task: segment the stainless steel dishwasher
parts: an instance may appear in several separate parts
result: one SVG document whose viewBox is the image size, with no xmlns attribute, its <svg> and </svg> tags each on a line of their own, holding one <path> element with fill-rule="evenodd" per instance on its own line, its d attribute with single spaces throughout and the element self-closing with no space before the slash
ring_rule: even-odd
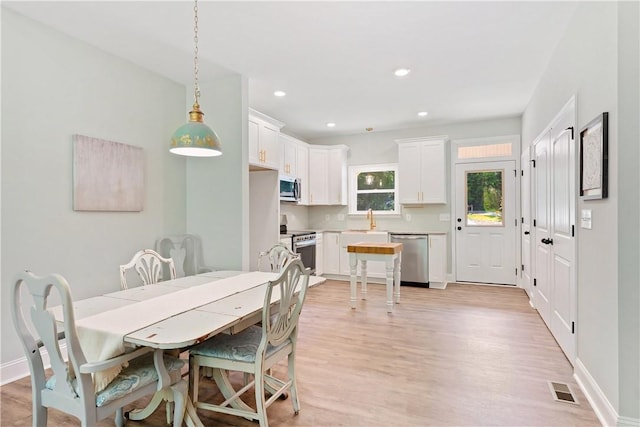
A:
<svg viewBox="0 0 640 427">
<path fill-rule="evenodd" d="M 428 260 L 428 234 L 390 233 L 390 241 L 393 243 L 403 243 L 403 248 L 401 257 L 401 285 L 407 285 L 420 286 L 429 287 Z"/>
</svg>

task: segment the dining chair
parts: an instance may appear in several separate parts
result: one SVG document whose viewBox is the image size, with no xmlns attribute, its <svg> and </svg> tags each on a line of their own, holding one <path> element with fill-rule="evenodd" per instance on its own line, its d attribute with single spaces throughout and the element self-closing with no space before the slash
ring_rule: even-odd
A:
<svg viewBox="0 0 640 427">
<path fill-rule="evenodd" d="M 276 399 L 290 391 L 294 413 L 298 414 L 300 409 L 296 381 L 295 361 L 298 329 L 298 320 L 307 292 L 309 281 L 309 272 L 298 258 L 289 262 L 277 278 L 267 283 L 262 310 L 262 321 L 260 326 L 254 325 L 237 334 L 230 335 L 220 334 L 190 349 L 189 364 L 190 390 L 193 404 L 196 408 L 234 415 L 258 421 L 261 427 L 268 427 L 266 410 Z M 213 377 L 225 400 L 219 404 L 199 401 L 200 367 L 212 368 Z M 237 371 L 253 375 L 253 380 L 247 384 L 243 382 L 237 392 L 228 375 L 228 371 Z M 288 377 L 285 381 L 267 373 L 274 365 L 286 357 Z M 240 397 L 253 386 L 254 389 L 256 410 L 249 406 Z M 274 295 L 280 297 L 278 302 L 272 303 Z M 267 391 L 270 395 L 268 399 L 264 396 Z"/>
<path fill-rule="evenodd" d="M 182 234 L 180 235 L 172 235 L 164 236 L 158 239 L 155 244 L 155 250 L 165 258 L 172 258 L 176 266 L 177 277 L 191 276 L 208 272 L 215 271 L 212 267 L 205 265 L 203 257 L 202 242 L 199 236 L 192 234 Z M 164 279 L 169 279 L 166 274 Z"/>
<path fill-rule="evenodd" d="M 78 418 L 83 426 L 94 426 L 101 420 L 115 413 L 115 424 L 119 427 L 124 425 L 123 407 L 143 397 L 155 394 L 160 384 L 156 364 L 162 363 L 159 356 L 155 358 L 152 348 L 141 348 L 102 362 L 88 363 L 80 345 L 69 284 L 62 276 L 55 274 L 41 277 L 29 272 L 21 272 L 14 280 L 12 291 L 12 317 L 14 326 L 24 350 L 31 374 L 32 402 L 32 423 L 34 427 L 47 426 L 48 408 L 54 408 Z M 186 404 L 187 383 L 180 376 L 185 361 L 164 355 L 164 364 L 169 373 L 172 395 L 177 407 Z M 127 366 L 103 389 L 98 392 L 91 374 L 119 366 Z M 51 299 L 61 302 L 63 324 L 58 323 L 47 305 Z M 45 369 L 39 347 L 44 347 L 50 359 L 51 373 Z M 63 360 L 60 338 L 65 338 L 68 361 Z M 174 419 L 174 424 L 183 415 L 179 412 Z"/>
<path fill-rule="evenodd" d="M 120 265 L 120 277 L 121 287 L 123 290 L 128 289 L 127 276 L 127 272 L 133 269 L 138 275 L 144 285 L 157 283 L 163 279 L 163 270 L 168 268 L 168 279 L 176 279 L 176 272 L 173 259 L 164 257 L 152 249 L 145 249 L 137 252 L 128 264 Z"/>
<path fill-rule="evenodd" d="M 268 250 L 259 253 L 257 269 L 260 271 L 281 272 L 284 266 L 291 260 L 300 258 L 300 254 L 293 252 L 287 247 L 281 243 L 277 243 Z M 268 266 L 264 265 L 266 259 L 268 262 Z"/>
</svg>

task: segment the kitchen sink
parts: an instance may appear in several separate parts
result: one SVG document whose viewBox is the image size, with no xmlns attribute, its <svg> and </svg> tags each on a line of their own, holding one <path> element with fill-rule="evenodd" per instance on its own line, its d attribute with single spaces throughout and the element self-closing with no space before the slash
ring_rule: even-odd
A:
<svg viewBox="0 0 640 427">
<path fill-rule="evenodd" d="M 344 233 L 349 233 L 356 234 L 354 233 L 371 234 L 388 234 L 388 232 L 387 231 L 377 230 L 357 229 L 348 229 L 350 230 L 345 230 L 341 232 Z"/>
</svg>

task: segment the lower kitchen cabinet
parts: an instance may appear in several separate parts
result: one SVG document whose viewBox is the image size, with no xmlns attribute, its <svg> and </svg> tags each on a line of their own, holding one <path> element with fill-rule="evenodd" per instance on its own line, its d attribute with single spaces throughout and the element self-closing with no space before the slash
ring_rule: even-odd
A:
<svg viewBox="0 0 640 427">
<path fill-rule="evenodd" d="M 340 274 L 340 237 L 341 233 L 337 232 L 324 232 L 323 236 L 324 274 L 333 274 L 335 275 Z"/>
<path fill-rule="evenodd" d="M 429 249 L 428 253 L 429 275 L 430 288 L 444 288 L 446 284 L 447 262 L 447 247 L 446 243 L 447 239 L 447 234 L 429 234 Z"/>
</svg>

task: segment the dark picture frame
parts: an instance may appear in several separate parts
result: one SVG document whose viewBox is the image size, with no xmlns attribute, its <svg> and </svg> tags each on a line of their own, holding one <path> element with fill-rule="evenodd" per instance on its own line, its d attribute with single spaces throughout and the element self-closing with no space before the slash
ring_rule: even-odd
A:
<svg viewBox="0 0 640 427">
<path fill-rule="evenodd" d="M 579 134 L 580 146 L 580 196 L 582 200 L 594 200 L 603 199 L 608 197 L 608 112 L 603 112 L 591 121 L 581 129 Z"/>
</svg>

